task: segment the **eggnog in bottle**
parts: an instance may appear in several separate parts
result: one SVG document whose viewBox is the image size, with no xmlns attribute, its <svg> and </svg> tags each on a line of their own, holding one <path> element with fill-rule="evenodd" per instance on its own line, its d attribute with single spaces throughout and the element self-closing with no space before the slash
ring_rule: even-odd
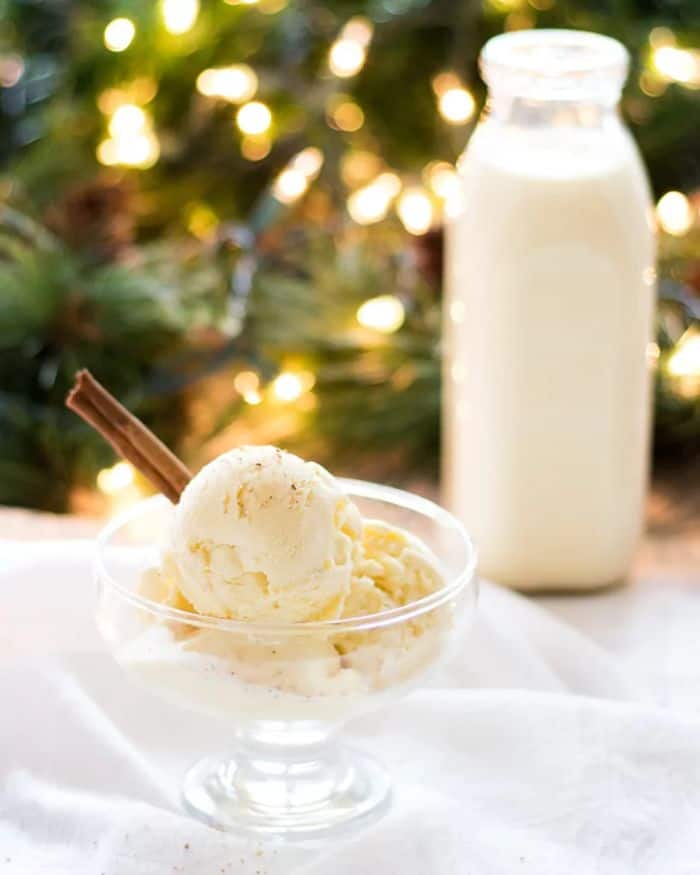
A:
<svg viewBox="0 0 700 875">
<path fill-rule="evenodd" d="M 488 108 L 460 161 L 461 191 L 448 207 L 443 479 L 448 506 L 462 518 L 479 547 L 483 575 L 520 589 L 563 589 L 599 587 L 625 578 L 641 529 L 648 451 L 650 384 L 646 355 L 652 327 L 655 251 L 648 186 L 637 149 L 615 110 L 628 65 L 625 50 L 615 41 L 593 34 L 565 31 L 525 31 L 497 37 L 485 46 L 480 64 L 489 89 Z"/>
</svg>

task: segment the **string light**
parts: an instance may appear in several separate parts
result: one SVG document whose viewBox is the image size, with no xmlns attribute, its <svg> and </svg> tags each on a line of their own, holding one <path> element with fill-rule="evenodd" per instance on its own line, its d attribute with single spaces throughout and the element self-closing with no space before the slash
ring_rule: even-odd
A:
<svg viewBox="0 0 700 875">
<path fill-rule="evenodd" d="M 351 39 L 338 39 L 331 47 L 328 61 L 331 72 L 339 78 L 348 78 L 357 74 L 363 68 L 366 58 L 366 51 L 360 44 Z"/>
<path fill-rule="evenodd" d="M 317 147 L 308 147 L 295 155 L 274 182 L 272 189 L 272 195 L 281 203 L 290 204 L 296 201 L 307 191 L 309 184 L 319 173 L 323 163 L 323 153 Z"/>
<path fill-rule="evenodd" d="M 187 226 L 190 232 L 196 237 L 201 240 L 206 240 L 210 238 L 218 226 L 219 220 L 215 212 L 207 204 L 201 203 L 190 204 L 187 210 Z"/>
<path fill-rule="evenodd" d="M 462 83 L 458 75 L 451 71 L 443 71 L 435 76 L 432 81 L 432 87 L 435 94 L 439 97 L 449 90 L 461 87 Z"/>
<path fill-rule="evenodd" d="M 275 378 L 271 386 L 274 396 L 280 401 L 287 403 L 295 401 L 300 398 L 304 391 L 304 385 L 299 375 L 291 372 L 283 372 Z"/>
<path fill-rule="evenodd" d="M 301 172 L 309 181 L 317 177 L 320 171 L 324 160 L 322 151 L 315 147 L 307 147 L 297 154 L 290 162 L 290 167 L 295 170 Z"/>
<path fill-rule="evenodd" d="M 693 209 L 685 195 L 677 191 L 669 191 L 657 202 L 656 213 L 660 226 L 668 233 L 675 236 L 684 236 L 692 226 L 694 221 Z"/>
<path fill-rule="evenodd" d="M 275 181 L 272 190 L 273 196 L 279 201 L 284 204 L 290 204 L 296 201 L 305 193 L 308 188 L 308 181 L 304 174 L 299 171 L 292 168 L 289 168 L 282 171 Z"/>
<path fill-rule="evenodd" d="M 459 187 L 459 177 L 453 165 L 443 161 L 432 161 L 424 169 L 422 175 L 425 182 L 437 197 L 446 200 L 455 194 Z"/>
<path fill-rule="evenodd" d="M 197 90 L 205 96 L 219 98 L 235 103 L 243 103 L 254 97 L 258 87 L 258 78 L 255 72 L 246 64 L 238 64 L 225 67 L 206 69 L 199 74 L 196 83 Z"/>
<path fill-rule="evenodd" d="M 184 33 L 191 29 L 197 19 L 199 12 L 199 0 L 162 0 L 161 9 L 165 28 L 170 33 L 174 35 L 179 35 Z"/>
<path fill-rule="evenodd" d="M 259 101 L 253 101 L 243 105 L 238 111 L 236 117 L 236 122 L 241 132 L 245 134 L 254 135 L 264 134 L 270 127 L 272 119 L 272 115 L 270 109 L 263 103 Z"/>
<path fill-rule="evenodd" d="M 667 365 L 669 373 L 674 376 L 695 376 L 700 377 L 700 334 L 689 329 L 679 340 L 673 353 L 669 360 Z"/>
<path fill-rule="evenodd" d="M 441 116 L 452 125 L 464 124 L 470 120 L 474 114 L 476 105 L 473 97 L 470 92 L 463 87 L 454 87 L 448 89 L 441 94 L 438 99 L 438 109 Z"/>
<path fill-rule="evenodd" d="M 141 108 L 133 104 L 123 104 L 117 108 L 112 116 L 108 127 L 110 134 L 114 137 L 129 136 L 131 133 L 143 130 L 146 125 L 146 114 Z"/>
<path fill-rule="evenodd" d="M 338 38 L 332 45 L 329 53 L 328 62 L 331 72 L 341 78 L 348 78 L 357 74 L 365 64 L 367 49 L 373 35 L 373 25 L 369 20 L 360 16 L 349 19 L 343 28 Z"/>
<path fill-rule="evenodd" d="M 105 28 L 103 37 L 105 46 L 111 51 L 116 52 L 121 52 L 127 49 L 135 37 L 136 29 L 134 24 L 129 18 L 121 17 L 110 21 Z"/>
<path fill-rule="evenodd" d="M 254 161 L 259 161 L 267 157 L 271 150 L 271 141 L 267 135 L 263 134 L 255 136 L 244 136 L 241 142 L 241 153 L 247 160 Z"/>
<path fill-rule="evenodd" d="M 134 468 L 128 463 L 123 461 L 115 464 L 114 466 L 100 470 L 96 480 L 98 489 L 105 494 L 110 495 L 114 495 L 126 489 L 134 483 Z"/>
<path fill-rule="evenodd" d="M 244 395 L 249 392 L 257 392 L 260 385 L 260 378 L 256 372 L 248 370 L 238 372 L 234 379 L 234 387 L 239 394 Z"/>
<path fill-rule="evenodd" d="M 395 174 L 389 172 L 381 174 L 370 184 L 354 192 L 349 196 L 347 204 L 348 210 L 353 220 L 362 225 L 372 224 L 380 221 L 386 216 L 392 200 L 399 193 L 401 186 L 401 182 Z"/>
<path fill-rule="evenodd" d="M 660 27 L 655 27 L 650 31 L 648 39 L 650 44 L 653 48 L 658 48 L 662 46 L 675 45 L 676 40 L 673 32 L 668 27 L 658 26 Z"/>
<path fill-rule="evenodd" d="M 252 406 L 256 406 L 262 403 L 262 396 L 258 390 L 248 390 L 243 393 L 243 400 L 248 404 Z"/>
<path fill-rule="evenodd" d="M 134 104 L 127 103 L 117 107 L 110 119 L 108 127 L 110 137 L 99 144 L 97 150 L 98 161 L 106 166 L 121 165 L 144 169 L 153 166 L 159 157 L 160 149 L 158 140 L 152 129 L 151 120 L 144 110 Z"/>
<path fill-rule="evenodd" d="M 330 125 L 338 130 L 349 132 L 353 132 L 359 130 L 364 123 L 365 118 L 364 113 L 359 105 L 344 95 L 337 95 L 329 101 L 327 109 L 327 114 Z"/>
<path fill-rule="evenodd" d="M 678 48 L 671 45 L 662 45 L 653 50 L 652 60 L 655 70 L 662 76 L 669 80 L 691 86 L 700 85 L 700 53 Z"/>
<path fill-rule="evenodd" d="M 366 49 L 372 39 L 373 31 L 373 23 L 368 19 L 361 16 L 357 16 L 350 19 L 345 25 L 341 33 L 341 37 L 355 42 Z"/>
<path fill-rule="evenodd" d="M 345 185 L 349 188 L 355 188 L 366 183 L 377 176 L 381 168 L 381 162 L 377 155 L 365 150 L 353 150 L 346 153 L 341 160 L 341 177 Z"/>
<path fill-rule="evenodd" d="M 358 309 L 356 315 L 357 322 L 364 327 L 386 334 L 394 333 L 401 327 L 405 318 L 405 309 L 400 299 L 393 295 L 382 295 L 365 301 Z"/>
<path fill-rule="evenodd" d="M 421 188 L 412 188 L 405 191 L 401 196 L 397 205 L 397 212 L 402 223 L 408 232 L 415 235 L 422 235 L 430 229 L 433 221 L 433 206 L 429 198 Z"/>
<path fill-rule="evenodd" d="M 674 351 L 668 361 L 667 366 L 668 373 L 677 380 L 677 392 L 686 397 L 695 398 L 700 387 L 700 332 L 690 327 L 678 342 Z"/>
</svg>

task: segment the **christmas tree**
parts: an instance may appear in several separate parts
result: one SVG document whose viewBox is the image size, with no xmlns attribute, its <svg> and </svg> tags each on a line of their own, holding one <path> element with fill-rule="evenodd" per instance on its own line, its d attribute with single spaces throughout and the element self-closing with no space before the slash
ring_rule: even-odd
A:
<svg viewBox="0 0 700 875">
<path fill-rule="evenodd" d="M 354 470 L 371 470 L 379 456 L 384 479 L 418 461 L 434 461 L 438 447 L 441 219 L 444 202 L 456 184 L 455 162 L 475 123 L 485 94 L 476 70 L 479 48 L 494 33 L 530 27 L 569 27 L 600 31 L 620 39 L 630 51 L 631 72 L 622 107 L 649 167 L 662 235 L 657 380 L 656 451 L 694 451 L 700 435 L 700 337 L 697 326 L 700 259 L 698 212 L 700 101 L 700 15 L 696 1 L 615 3 L 548 0 L 368 0 L 362 3 L 271 0 L 162 0 L 158 3 L 47 4 L 36 0 L 3 0 L 0 10 L 6 25 L 0 38 L 0 91 L 2 224 L 0 274 L 0 502 L 66 509 L 80 487 L 91 488 L 113 457 L 61 405 L 74 369 L 86 364 L 194 464 L 238 440 L 275 441 L 322 457 L 332 451 L 339 467 L 351 456 Z"/>
</svg>

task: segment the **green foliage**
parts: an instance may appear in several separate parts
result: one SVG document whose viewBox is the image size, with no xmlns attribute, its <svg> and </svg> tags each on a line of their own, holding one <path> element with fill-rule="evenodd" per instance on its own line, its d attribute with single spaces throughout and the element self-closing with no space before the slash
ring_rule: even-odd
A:
<svg viewBox="0 0 700 875">
<path fill-rule="evenodd" d="M 56 510 L 65 509 L 72 486 L 93 484 L 96 471 L 114 457 L 101 438 L 64 407 L 64 398 L 78 369 L 85 366 L 175 446 L 184 428 L 183 386 L 187 379 L 177 353 L 191 346 L 194 328 L 212 323 L 222 303 L 221 274 L 200 260 L 185 257 L 172 246 L 147 247 L 130 252 L 129 263 L 92 264 L 68 249 L 46 229 L 7 209 L 1 217 L 0 306 L 0 504 L 22 504 Z"/>
</svg>

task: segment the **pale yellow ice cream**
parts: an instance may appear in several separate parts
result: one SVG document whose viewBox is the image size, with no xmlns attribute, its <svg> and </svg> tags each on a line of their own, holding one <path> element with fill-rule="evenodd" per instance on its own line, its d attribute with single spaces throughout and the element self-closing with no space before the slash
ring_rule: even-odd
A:
<svg viewBox="0 0 700 875">
<path fill-rule="evenodd" d="M 179 591 L 197 612 L 214 616 L 261 622 L 299 622 L 339 617 L 351 584 L 354 546 L 361 537 L 362 524 L 360 514 L 328 472 L 320 466 L 273 447 L 242 447 L 225 453 L 203 468 L 185 489 L 176 508 L 169 552 Z"/>
<path fill-rule="evenodd" d="M 404 606 L 444 586 L 443 574 L 429 548 L 408 532 L 376 520 L 365 520 L 326 469 L 270 447 L 245 447 L 218 458 L 199 473 L 181 496 L 168 549 L 159 568 L 146 572 L 140 590 L 149 599 L 195 613 L 262 623 L 301 623 L 324 619 L 363 617 Z M 326 629 L 315 634 L 281 635 L 278 640 L 267 632 L 226 631 L 176 623 L 139 643 L 127 659 L 140 664 L 140 671 L 169 672 L 175 682 L 184 682 L 188 672 L 207 681 L 188 682 L 191 695 L 222 703 L 238 683 L 237 707 L 264 695 L 335 699 L 382 690 L 409 679 L 434 661 L 450 626 L 451 608 L 445 607 L 384 627 L 353 631 Z M 171 673 L 179 658 L 182 672 Z"/>
</svg>

